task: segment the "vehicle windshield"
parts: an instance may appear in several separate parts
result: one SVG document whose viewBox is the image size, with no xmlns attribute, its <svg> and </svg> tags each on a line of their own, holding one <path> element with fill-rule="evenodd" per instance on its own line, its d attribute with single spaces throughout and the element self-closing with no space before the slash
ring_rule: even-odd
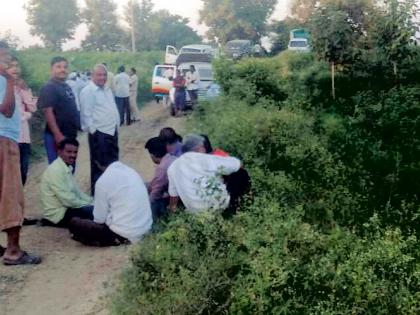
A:
<svg viewBox="0 0 420 315">
<path fill-rule="evenodd" d="M 237 50 L 241 49 L 247 45 L 247 43 L 235 42 L 230 42 L 232 43 L 227 43 L 226 47 L 229 49 Z"/>
<path fill-rule="evenodd" d="M 211 69 L 207 68 L 199 68 L 198 70 L 200 77 L 200 78 L 207 79 L 212 79 L 213 77 L 213 73 Z"/>
<path fill-rule="evenodd" d="M 181 53 L 199 53 L 203 51 L 201 49 L 187 48 L 183 48 L 181 51 Z"/>
<path fill-rule="evenodd" d="M 290 47 L 304 48 L 309 46 L 308 45 L 306 41 L 291 41 L 290 43 Z"/>
</svg>

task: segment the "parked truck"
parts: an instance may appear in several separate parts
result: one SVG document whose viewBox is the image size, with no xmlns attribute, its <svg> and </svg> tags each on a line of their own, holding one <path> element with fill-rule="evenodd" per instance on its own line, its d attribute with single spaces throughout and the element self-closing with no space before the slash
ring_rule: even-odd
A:
<svg viewBox="0 0 420 315">
<path fill-rule="evenodd" d="M 310 40 L 310 33 L 303 29 L 294 29 L 290 31 L 290 39 L 288 47 L 289 50 L 296 51 L 307 52 L 311 51 Z"/>
</svg>

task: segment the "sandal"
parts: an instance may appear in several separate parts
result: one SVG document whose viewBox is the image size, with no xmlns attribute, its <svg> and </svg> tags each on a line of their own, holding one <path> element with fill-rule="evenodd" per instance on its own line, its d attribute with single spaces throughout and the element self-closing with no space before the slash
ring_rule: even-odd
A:
<svg viewBox="0 0 420 315">
<path fill-rule="evenodd" d="M 33 265 L 40 264 L 41 262 L 41 257 L 34 255 L 28 254 L 27 252 L 23 252 L 23 253 L 19 259 L 13 260 L 7 258 L 3 258 L 3 264 L 7 266 L 26 265 Z"/>
</svg>

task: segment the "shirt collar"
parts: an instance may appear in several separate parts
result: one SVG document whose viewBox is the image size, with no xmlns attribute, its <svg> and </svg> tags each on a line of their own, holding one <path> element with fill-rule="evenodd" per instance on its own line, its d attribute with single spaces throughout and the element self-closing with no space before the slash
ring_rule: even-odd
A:
<svg viewBox="0 0 420 315">
<path fill-rule="evenodd" d="M 69 165 L 68 165 L 63 161 L 61 157 L 57 157 L 58 162 L 64 167 L 65 167 L 68 172 L 72 173 L 73 171 L 73 166 Z"/>
</svg>

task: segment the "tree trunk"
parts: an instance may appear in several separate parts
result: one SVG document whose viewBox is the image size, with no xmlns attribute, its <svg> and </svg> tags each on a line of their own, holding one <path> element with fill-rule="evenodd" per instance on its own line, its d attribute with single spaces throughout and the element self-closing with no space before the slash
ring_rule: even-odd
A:
<svg viewBox="0 0 420 315">
<path fill-rule="evenodd" d="M 332 96 L 334 100 L 336 99 L 335 82 L 335 64 L 333 61 L 331 64 L 331 73 L 332 89 Z"/>
<path fill-rule="evenodd" d="M 397 76 L 398 72 L 397 66 L 397 62 L 392 62 L 393 66 L 393 70 L 394 76 Z"/>
</svg>

